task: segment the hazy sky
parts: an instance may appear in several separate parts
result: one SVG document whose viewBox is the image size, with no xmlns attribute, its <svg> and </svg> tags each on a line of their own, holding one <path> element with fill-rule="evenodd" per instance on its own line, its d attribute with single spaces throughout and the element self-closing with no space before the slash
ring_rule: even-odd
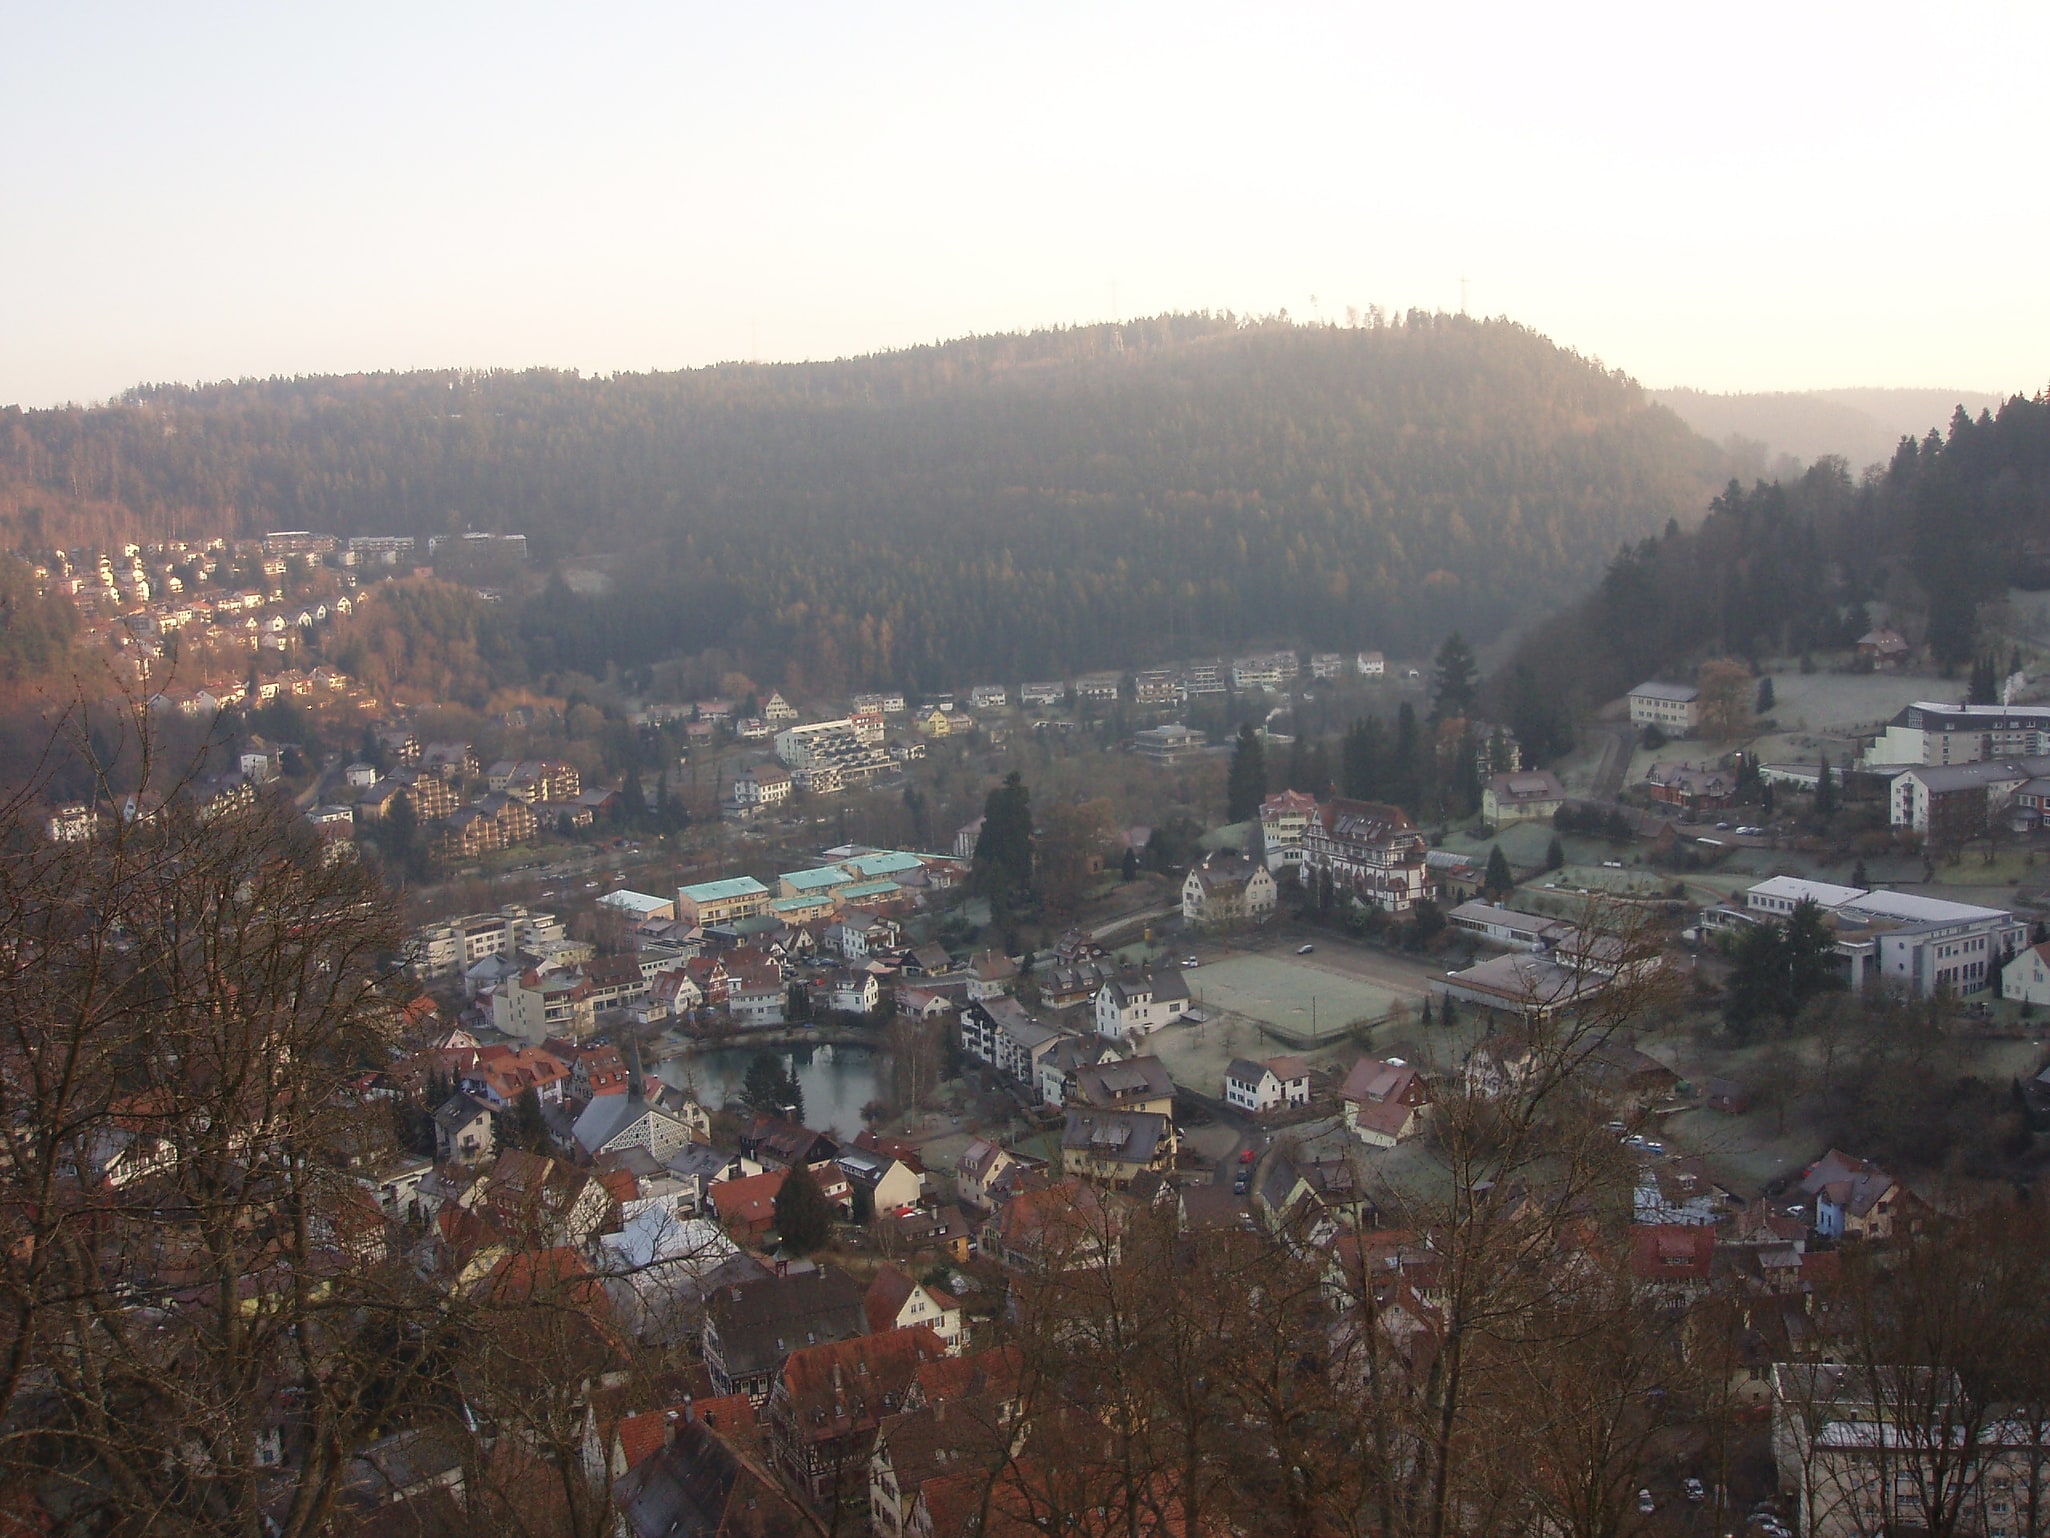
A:
<svg viewBox="0 0 2050 1538">
<path fill-rule="evenodd" d="M 1742 390 L 1887 383 L 2032 392 L 2050 382 L 2050 215 L 2040 148 L 2050 7 L 2031 5 L 1351 5 L 509 5 L 0 3 L 0 403 L 100 398 L 141 380 L 447 365 L 563 365 L 603 371 L 846 354 L 957 334 L 1108 317 L 1176 308 L 1342 315 L 1346 306 L 1457 308 L 1465 273 L 1474 310 L 1516 317 L 1651 384 Z"/>
</svg>

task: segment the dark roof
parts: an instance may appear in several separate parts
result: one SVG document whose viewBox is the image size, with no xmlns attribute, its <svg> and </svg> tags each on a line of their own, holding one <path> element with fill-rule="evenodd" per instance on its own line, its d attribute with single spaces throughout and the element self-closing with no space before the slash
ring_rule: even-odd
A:
<svg viewBox="0 0 2050 1538">
<path fill-rule="evenodd" d="M 1176 1087 L 1170 1073 L 1157 1056 L 1144 1056 L 1125 1060 L 1111 1060 L 1078 1066 L 1075 1071 L 1076 1090 L 1093 1108 L 1114 1109 L 1137 1102 L 1174 1096 Z"/>
<path fill-rule="evenodd" d="M 802 1514 L 777 1487 L 701 1420 L 679 1423 L 673 1440 L 613 1484 L 613 1498 L 630 1538 L 802 1538 L 814 1531 Z"/>
<path fill-rule="evenodd" d="M 1072 1110 L 1067 1113 L 1062 1148 L 1117 1162 L 1146 1164 L 1152 1161 L 1162 1141 L 1169 1136 L 1171 1124 L 1167 1116 L 1151 1112 Z"/>
<path fill-rule="evenodd" d="M 796 1348 L 863 1335 L 867 1326 L 862 1289 L 845 1273 L 830 1266 L 726 1286 L 707 1299 L 707 1322 L 716 1332 L 719 1350 L 730 1378 L 774 1369 Z"/>
<path fill-rule="evenodd" d="M 452 1135 L 473 1123 L 479 1117 L 492 1115 L 491 1108 L 484 1102 L 468 1094 L 459 1092 L 453 1095 L 436 1110 L 434 1117 L 437 1124 Z"/>
</svg>

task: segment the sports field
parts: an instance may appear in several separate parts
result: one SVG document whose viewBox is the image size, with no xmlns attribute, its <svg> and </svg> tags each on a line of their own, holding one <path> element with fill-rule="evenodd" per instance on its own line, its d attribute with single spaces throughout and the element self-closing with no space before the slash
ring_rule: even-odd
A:
<svg viewBox="0 0 2050 1538">
<path fill-rule="evenodd" d="M 1354 1021 L 1382 1019 L 1401 995 L 1374 983 L 1324 969 L 1305 958 L 1246 954 L 1230 956 L 1186 972 L 1185 979 L 1199 1008 L 1220 1009 L 1255 1020 L 1278 1025 L 1307 1040 L 1313 1036 L 1335 1037 Z"/>
</svg>

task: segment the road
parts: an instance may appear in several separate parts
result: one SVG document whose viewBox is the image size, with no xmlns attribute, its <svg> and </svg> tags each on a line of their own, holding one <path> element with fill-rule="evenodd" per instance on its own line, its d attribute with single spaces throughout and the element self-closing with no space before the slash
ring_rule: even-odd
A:
<svg viewBox="0 0 2050 1538">
<path fill-rule="evenodd" d="M 1635 729 L 1626 723 L 1602 728 L 1607 738 L 1591 789 L 1589 799 L 1612 802 L 1619 796 L 1637 739 Z"/>
</svg>

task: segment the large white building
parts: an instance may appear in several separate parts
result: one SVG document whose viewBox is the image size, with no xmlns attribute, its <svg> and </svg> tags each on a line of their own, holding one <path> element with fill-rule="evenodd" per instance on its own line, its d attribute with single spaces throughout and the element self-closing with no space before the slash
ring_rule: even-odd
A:
<svg viewBox="0 0 2050 1538">
<path fill-rule="evenodd" d="M 1962 995 L 2001 985 L 2002 969 L 2027 943 L 2028 925 L 2009 911 L 1903 892 L 1855 888 L 1782 876 L 1757 884 L 1745 894 L 1745 910 L 1762 920 L 1778 922 L 1803 901 L 1812 902 L 1834 921 L 1837 954 L 1844 960 L 1853 989 L 1873 980 L 1920 998 L 1943 988 Z"/>
<path fill-rule="evenodd" d="M 1655 726 L 1670 736 L 1691 735 L 1698 725 L 1699 691 L 1694 686 L 1648 680 L 1630 691 L 1628 698 L 1631 722 L 1636 727 Z"/>
<path fill-rule="evenodd" d="M 839 719 L 791 727 L 775 734 L 775 755 L 806 788 L 816 791 L 837 789 L 844 785 L 864 783 L 892 769 L 893 760 L 883 747 L 864 741 L 851 718 Z"/>
<path fill-rule="evenodd" d="M 2050 754 L 2050 705 L 2022 706 L 1996 705 L 1954 705 L 1923 701 L 1905 706 L 1890 722 L 1865 756 L 1867 765 L 1944 765 Z"/>
</svg>

